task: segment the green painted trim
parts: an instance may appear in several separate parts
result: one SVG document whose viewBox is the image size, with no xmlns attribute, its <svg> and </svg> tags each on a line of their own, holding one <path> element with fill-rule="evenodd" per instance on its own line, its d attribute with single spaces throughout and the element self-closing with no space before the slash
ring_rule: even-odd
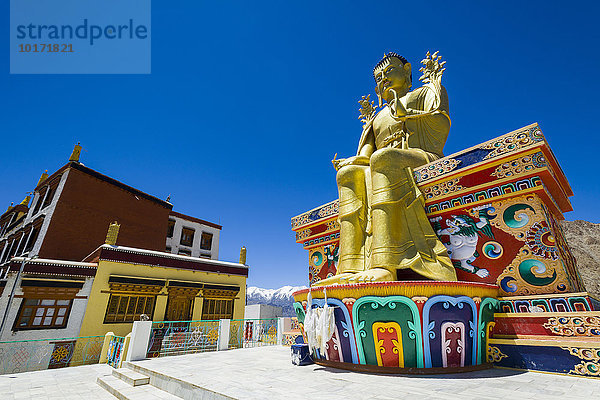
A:
<svg viewBox="0 0 600 400">
<path fill-rule="evenodd" d="M 478 364 L 483 364 L 482 355 L 482 346 L 485 340 L 487 325 L 482 317 L 485 306 L 491 304 L 493 308 L 492 311 L 492 321 L 494 318 L 494 308 L 498 309 L 500 301 L 494 298 L 484 298 L 481 302 L 479 307 L 479 311 L 478 320 L 479 321 L 478 328 L 478 335 L 477 339 L 478 341 L 477 352 L 477 356 Z M 488 343 L 485 343 L 486 348 Z"/>
</svg>

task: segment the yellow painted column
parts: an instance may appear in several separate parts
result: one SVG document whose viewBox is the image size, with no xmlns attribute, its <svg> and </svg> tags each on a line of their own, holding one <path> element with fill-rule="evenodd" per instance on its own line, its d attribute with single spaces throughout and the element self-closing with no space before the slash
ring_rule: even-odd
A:
<svg viewBox="0 0 600 400">
<path fill-rule="evenodd" d="M 168 300 L 167 289 L 163 288 L 157 297 L 155 307 L 153 318 L 154 321 L 164 321 L 165 319 L 167 303 Z"/>
<path fill-rule="evenodd" d="M 198 296 L 194 298 L 194 303 L 192 313 L 192 320 L 201 320 L 202 314 L 203 298 L 202 296 Z"/>
<path fill-rule="evenodd" d="M 233 319 L 244 319 L 246 300 L 246 286 L 245 281 L 240 284 L 240 291 L 234 300 Z"/>
</svg>

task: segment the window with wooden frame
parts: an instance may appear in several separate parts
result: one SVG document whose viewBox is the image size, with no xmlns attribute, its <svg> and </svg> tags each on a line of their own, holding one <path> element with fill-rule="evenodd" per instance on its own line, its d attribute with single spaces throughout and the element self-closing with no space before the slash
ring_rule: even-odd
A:
<svg viewBox="0 0 600 400">
<path fill-rule="evenodd" d="M 195 233 L 194 229 L 188 228 L 183 228 L 182 231 L 180 242 L 181 245 L 190 246 L 194 245 L 193 244 L 194 234 Z"/>
<path fill-rule="evenodd" d="M 21 239 L 20 239 L 18 247 L 16 252 L 15 255 L 20 256 L 24 251 L 26 244 L 28 238 L 31 231 L 29 228 L 26 232 L 25 230 Z"/>
<path fill-rule="evenodd" d="M 31 233 L 28 238 L 27 242 L 25 246 L 24 252 L 27 252 L 32 250 L 36 242 L 40 232 L 41 224 L 40 222 L 39 224 L 33 227 Z"/>
<path fill-rule="evenodd" d="M 44 197 L 45 192 L 40 191 L 39 193 L 38 191 L 38 196 L 36 202 L 32 215 L 35 215 L 41 208 Z"/>
<path fill-rule="evenodd" d="M 14 330 L 39 329 L 50 329 L 65 328 L 67 324 L 68 318 L 72 304 L 72 300 L 44 299 L 24 299 L 17 319 L 17 323 Z"/>
<path fill-rule="evenodd" d="M 234 299 L 214 299 L 206 298 L 203 300 L 202 315 L 201 319 L 204 320 L 233 319 L 233 305 Z"/>
<path fill-rule="evenodd" d="M 168 223 L 167 238 L 172 238 L 174 233 L 175 221 L 173 220 L 169 220 Z"/>
<path fill-rule="evenodd" d="M 201 236 L 201 246 L 200 246 L 202 250 L 211 250 L 212 246 L 212 244 L 213 234 L 205 232 L 203 232 Z"/>
<path fill-rule="evenodd" d="M 42 206 L 42 210 L 43 209 L 50 205 L 53 199 L 54 195 L 56 191 L 56 185 L 52 186 L 49 186 Z"/>
<path fill-rule="evenodd" d="M 73 300 L 83 285 L 83 282 L 46 281 L 42 280 L 24 280 L 20 283 L 23 291 L 23 299 L 13 326 L 14 331 L 22 330 L 45 329 L 57 329 L 66 328 L 72 305 Z"/>
<path fill-rule="evenodd" d="M 8 257 L 8 259 L 11 259 L 13 257 L 17 255 L 17 248 L 19 245 L 21 241 L 22 234 L 20 235 L 15 237 L 13 244 L 13 246 Z"/>
<path fill-rule="evenodd" d="M 109 300 L 104 322 L 105 323 L 124 323 L 138 321 L 141 315 L 145 314 L 151 317 L 153 314 L 155 303 L 156 295 L 143 295 L 111 294 Z"/>
<path fill-rule="evenodd" d="M 157 295 L 163 287 L 165 282 L 151 279 L 127 277 L 112 276 L 109 278 L 110 294 L 105 316 L 104 323 L 130 323 L 134 321 L 139 320 L 142 314 L 147 314 L 152 320 Z"/>
<path fill-rule="evenodd" d="M 14 244 L 14 238 L 11 242 L 11 240 L 7 240 L 6 243 L 6 251 L 4 252 L 4 256 L 0 259 L 0 263 L 4 263 L 7 259 L 8 260 L 9 253 L 11 249 L 11 245 L 12 247 Z"/>
</svg>

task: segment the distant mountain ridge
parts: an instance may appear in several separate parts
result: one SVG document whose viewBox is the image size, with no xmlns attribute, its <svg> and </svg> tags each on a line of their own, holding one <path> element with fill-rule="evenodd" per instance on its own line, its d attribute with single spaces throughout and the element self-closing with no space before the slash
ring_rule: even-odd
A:
<svg viewBox="0 0 600 400">
<path fill-rule="evenodd" d="M 246 305 L 259 304 L 266 304 L 283 308 L 283 316 L 296 316 L 293 306 L 294 299 L 293 298 L 292 293 L 307 288 L 306 286 L 284 286 L 278 289 L 265 289 L 251 286 L 246 289 Z"/>
</svg>

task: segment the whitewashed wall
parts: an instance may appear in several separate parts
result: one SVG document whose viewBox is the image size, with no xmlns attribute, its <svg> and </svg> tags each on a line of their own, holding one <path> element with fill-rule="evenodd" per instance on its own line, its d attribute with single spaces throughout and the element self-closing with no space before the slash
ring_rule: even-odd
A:
<svg viewBox="0 0 600 400">
<path fill-rule="evenodd" d="M 178 254 L 180 249 L 191 250 L 191 257 L 200 257 L 204 254 L 210 253 L 210 258 L 214 260 L 218 260 L 219 246 L 219 240 L 220 230 L 216 228 L 196 222 L 183 219 L 174 215 L 170 215 L 168 218 L 175 221 L 173 236 L 174 237 L 166 239 L 166 246 L 171 248 L 170 253 Z M 184 227 L 194 229 L 195 231 L 192 247 L 181 245 L 180 243 L 182 231 Z M 210 233 L 213 235 L 212 246 L 210 251 L 200 249 L 202 232 Z"/>
</svg>

